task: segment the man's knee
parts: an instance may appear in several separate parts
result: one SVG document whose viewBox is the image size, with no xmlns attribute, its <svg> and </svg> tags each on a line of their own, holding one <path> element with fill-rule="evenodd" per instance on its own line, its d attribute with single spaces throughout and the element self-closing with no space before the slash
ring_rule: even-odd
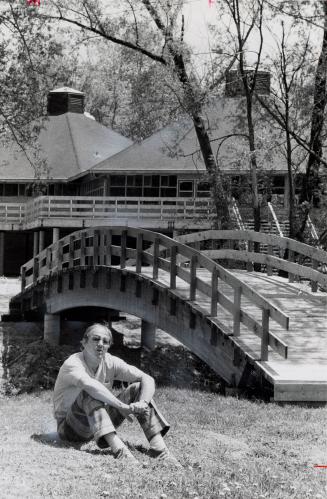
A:
<svg viewBox="0 0 327 499">
<path fill-rule="evenodd" d="M 138 401 L 139 399 L 140 392 L 141 388 L 141 383 L 139 382 L 134 382 L 128 386 L 127 390 L 129 393 L 130 397 L 130 401 L 133 402 Z"/>
<path fill-rule="evenodd" d="M 79 407 L 81 409 L 88 415 L 91 415 L 95 410 L 100 409 L 105 407 L 105 404 L 101 401 L 94 398 L 89 394 L 85 391 L 81 391 L 76 400 L 76 403 Z"/>
</svg>

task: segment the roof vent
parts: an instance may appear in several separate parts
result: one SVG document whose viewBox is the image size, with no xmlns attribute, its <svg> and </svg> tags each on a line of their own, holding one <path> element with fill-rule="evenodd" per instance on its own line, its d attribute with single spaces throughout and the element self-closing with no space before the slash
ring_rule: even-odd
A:
<svg viewBox="0 0 327 499">
<path fill-rule="evenodd" d="M 48 115 L 53 116 L 60 115 L 69 112 L 84 114 L 84 93 L 81 92 L 68 87 L 62 87 L 49 92 L 48 97 L 48 102 L 47 109 Z"/>
<path fill-rule="evenodd" d="M 225 97 L 239 97 L 245 95 L 244 88 L 241 76 L 239 70 L 231 70 L 226 73 L 226 78 Z M 270 95 L 270 73 L 267 71 L 258 71 L 256 79 L 256 86 L 255 91 L 259 94 L 266 95 Z M 254 69 L 248 69 L 245 71 L 248 79 L 250 82 L 254 75 Z"/>
</svg>

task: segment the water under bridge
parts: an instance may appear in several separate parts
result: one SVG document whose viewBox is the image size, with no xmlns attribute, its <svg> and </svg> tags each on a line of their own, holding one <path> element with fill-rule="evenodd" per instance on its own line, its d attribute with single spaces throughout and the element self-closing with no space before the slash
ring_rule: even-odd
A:
<svg viewBox="0 0 327 499">
<path fill-rule="evenodd" d="M 45 340 L 55 343 L 60 339 L 60 316 L 65 310 L 83 307 L 99 307 L 132 314 L 142 319 L 142 343 L 152 348 L 155 340 L 155 327 L 163 329 L 190 349 L 231 385 L 236 387 L 245 385 L 253 373 L 272 384 L 275 401 L 327 401 L 327 274 L 327 252 L 287 238 L 247 231 L 207 231 L 171 238 L 148 230 L 125 227 L 100 228 L 78 230 L 46 248 L 21 268 L 21 292 L 10 300 L 10 316 L 18 320 L 36 313 L 43 315 Z"/>
</svg>

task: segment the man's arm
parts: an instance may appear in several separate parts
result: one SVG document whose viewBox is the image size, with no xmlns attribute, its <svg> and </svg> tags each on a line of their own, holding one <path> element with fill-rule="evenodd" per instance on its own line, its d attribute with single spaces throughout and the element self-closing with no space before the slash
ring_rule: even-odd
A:
<svg viewBox="0 0 327 499">
<path fill-rule="evenodd" d="M 141 385 L 140 396 L 139 395 L 140 401 L 144 401 L 148 403 L 150 402 L 154 395 L 155 389 L 155 382 L 153 378 L 149 375 L 140 371 L 142 374 L 141 378 L 137 381 L 139 381 Z"/>
<path fill-rule="evenodd" d="M 117 409 L 125 415 L 130 414 L 133 412 L 130 406 L 122 402 L 117 398 L 99 381 L 90 377 L 84 377 L 79 386 L 95 399 L 105 403 Z"/>
<path fill-rule="evenodd" d="M 139 400 L 144 401 L 148 404 L 154 396 L 155 388 L 155 382 L 152 376 L 147 374 L 138 368 L 132 365 L 128 364 L 120 358 L 112 356 L 112 360 L 114 364 L 115 379 L 117 379 L 121 381 L 125 381 L 129 383 L 140 382 L 140 391 Z"/>
</svg>

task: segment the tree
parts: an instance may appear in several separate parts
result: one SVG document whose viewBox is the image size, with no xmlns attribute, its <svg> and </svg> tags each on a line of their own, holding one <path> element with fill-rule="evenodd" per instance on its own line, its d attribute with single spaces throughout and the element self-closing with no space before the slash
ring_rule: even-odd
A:
<svg viewBox="0 0 327 499">
<path fill-rule="evenodd" d="M 0 4 L 0 24 L 1 28 L 0 49 L 0 138 L 2 142 L 14 141 L 26 157 L 34 170 L 36 180 L 44 174 L 47 167 L 44 161 L 40 158 L 37 137 L 43 125 L 42 116 L 44 112 L 49 84 L 61 78 L 66 68 L 62 63 L 63 57 L 62 44 L 56 41 L 51 30 L 46 26 L 44 21 L 40 23 L 33 16 L 33 10 L 27 6 L 18 4 L 12 0 L 2 0 Z"/>
<path fill-rule="evenodd" d="M 312 52 L 309 37 L 302 32 L 302 28 L 293 21 L 286 30 L 284 21 L 280 22 L 280 36 L 275 33 L 279 31 L 275 29 L 274 37 L 277 49 L 276 55 L 268 58 L 267 65 L 271 72 L 273 80 L 270 96 L 266 97 L 255 94 L 261 104 L 265 113 L 264 118 L 273 126 L 277 127 L 280 143 L 279 147 L 285 157 L 288 171 L 289 197 L 289 217 L 290 237 L 294 237 L 298 231 L 296 212 L 295 183 L 295 175 L 299 173 L 299 167 L 305 160 L 307 152 L 297 144 L 293 137 L 292 133 L 300 134 L 308 125 L 308 118 L 310 95 L 312 89 L 310 75 L 312 68 Z"/>
<path fill-rule="evenodd" d="M 300 202 L 313 202 L 318 188 L 319 180 L 319 170 L 322 154 L 322 136 L 325 117 L 325 111 L 327 100 L 327 0 L 322 0 L 324 27 L 322 43 L 319 57 L 316 69 L 314 87 L 313 104 L 311 116 L 311 128 L 309 145 L 310 149 L 306 169 L 306 173 L 303 180 L 300 198 Z M 300 230 L 300 234 L 304 233 L 306 222 L 309 211 L 309 207 L 305 213 L 303 221 Z"/>
<path fill-rule="evenodd" d="M 140 0 L 125 0 L 115 14 L 106 13 L 100 2 L 88 0 L 76 0 L 69 3 L 59 0 L 52 2 L 53 10 L 50 14 L 48 4 L 46 11 L 36 14 L 39 18 L 70 24 L 114 44 L 129 49 L 146 57 L 163 67 L 178 84 L 181 92 L 183 108 L 187 110 L 192 119 L 205 165 L 213 186 L 213 199 L 216 207 L 218 227 L 223 228 L 228 226 L 229 219 L 228 202 L 223 185 L 222 175 L 217 166 L 206 125 L 202 115 L 205 97 L 204 93 L 192 67 L 190 50 L 184 41 L 184 29 L 182 11 L 183 2 Z M 145 24 L 152 30 L 149 38 L 149 31 L 145 29 L 146 37 L 140 27 Z"/>
<path fill-rule="evenodd" d="M 155 131 L 173 121 L 181 114 L 182 110 L 175 91 L 174 83 L 167 73 L 165 69 L 146 58 L 142 55 L 120 47 L 110 50 L 107 45 L 100 41 L 96 42 L 96 55 L 93 47 L 89 48 L 89 57 L 78 70 L 77 78 L 79 82 L 79 88 L 85 92 L 87 109 L 99 122 L 116 130 L 126 136 L 138 141 L 150 136 Z"/>
<path fill-rule="evenodd" d="M 322 156 L 324 135 L 325 117 L 325 111 L 327 99 L 327 1 L 323 0 L 319 2 L 308 1 L 303 3 L 297 1 L 291 2 L 284 1 L 280 2 L 276 2 L 273 0 L 264 0 L 277 13 L 282 13 L 293 19 L 297 24 L 301 23 L 308 26 L 314 26 L 316 30 L 322 31 L 322 41 L 314 78 L 313 87 L 312 106 L 310 114 L 310 121 L 306 127 L 311 130 L 308 138 L 288 127 L 287 133 L 308 153 L 306 172 L 303 178 L 300 196 L 300 202 L 303 208 L 300 226 L 296 234 L 296 238 L 303 239 L 309 212 L 318 190 L 319 184 L 319 170 L 321 166 L 327 167 L 327 163 Z M 281 115 L 268 104 L 258 97 L 258 99 L 264 107 L 278 124 L 285 129 L 285 121 Z"/>
<path fill-rule="evenodd" d="M 251 180 L 252 200 L 254 220 L 254 227 L 255 231 L 260 231 L 261 218 L 260 213 L 260 206 L 258 188 L 256 148 L 255 135 L 255 130 L 253 114 L 253 108 L 254 94 L 261 58 L 263 42 L 262 21 L 263 23 L 263 2 L 260 0 L 252 0 L 246 4 L 242 4 L 240 0 L 223 0 L 231 16 L 236 31 L 235 42 L 235 52 L 237 55 L 239 76 L 242 81 L 246 103 L 246 109 L 248 136 L 248 141 L 250 153 L 250 164 Z M 249 71 L 246 66 L 246 58 L 247 42 L 250 35 L 255 28 L 257 28 L 260 39 L 259 45 L 256 56 L 256 61 L 254 70 Z"/>
</svg>

